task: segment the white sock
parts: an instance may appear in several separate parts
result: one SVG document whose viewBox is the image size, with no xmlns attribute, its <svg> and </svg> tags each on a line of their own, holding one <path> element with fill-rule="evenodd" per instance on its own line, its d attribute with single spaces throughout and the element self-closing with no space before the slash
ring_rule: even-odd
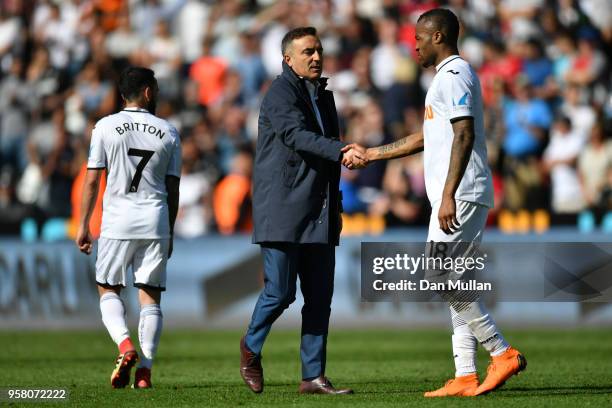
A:
<svg viewBox="0 0 612 408">
<path fill-rule="evenodd" d="M 455 367 L 456 367 L 455 377 L 458 377 L 476 373 L 476 362 L 477 340 L 471 332 L 470 328 L 462 318 L 450 307 L 453 326 L 452 344 Z"/>
<path fill-rule="evenodd" d="M 139 326 L 139 338 L 141 350 L 142 351 L 140 367 L 145 367 L 151 369 L 153 361 L 160 339 L 163 323 L 163 317 L 160 306 L 159 304 L 149 304 L 141 307 Z"/>
<path fill-rule="evenodd" d="M 113 341 L 118 345 L 130 336 L 126 321 L 126 311 L 122 299 L 115 292 L 105 292 L 100 298 L 100 307 L 102 320 Z"/>
<path fill-rule="evenodd" d="M 489 352 L 491 356 L 496 356 L 501 354 L 506 351 L 509 346 L 498 329 L 492 317 L 488 314 L 484 305 L 480 302 L 472 302 L 453 305 L 457 314 L 465 320 L 471 331 L 481 345 Z"/>
</svg>

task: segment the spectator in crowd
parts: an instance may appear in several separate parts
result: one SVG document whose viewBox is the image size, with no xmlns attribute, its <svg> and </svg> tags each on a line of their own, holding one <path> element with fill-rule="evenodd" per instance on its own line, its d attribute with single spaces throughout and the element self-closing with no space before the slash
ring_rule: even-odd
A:
<svg viewBox="0 0 612 408">
<path fill-rule="evenodd" d="M 602 75 L 606 66 L 606 59 L 604 54 L 596 47 L 597 37 L 597 32 L 589 28 L 580 29 L 578 44 L 577 53 L 566 76 L 567 82 L 582 86 L 590 86 L 602 79 Z"/>
<path fill-rule="evenodd" d="M 117 28 L 106 36 L 105 43 L 106 50 L 111 58 L 121 63 L 126 64 L 130 58 L 133 58 L 141 49 L 143 42 L 133 30 L 127 14 L 123 14 L 117 17 Z"/>
<path fill-rule="evenodd" d="M 27 94 L 24 90 L 25 86 L 22 73 L 23 69 L 23 63 L 21 59 L 16 58 L 12 61 L 10 70 L 6 76 L 0 81 L 0 159 L 1 167 L 7 166 L 11 167 L 17 172 L 22 172 L 27 165 L 28 160 L 25 147 L 27 134 L 28 130 L 27 125 L 27 109 L 28 105 Z"/>
<path fill-rule="evenodd" d="M 212 218 L 211 197 L 212 185 L 206 174 L 199 169 L 200 154 L 195 139 L 193 137 L 182 140 L 182 158 L 183 164 L 179 194 L 179 209 L 174 230 L 176 236 L 182 238 L 194 238 L 205 234 L 210 230 Z"/>
<path fill-rule="evenodd" d="M 240 60 L 242 50 L 240 37 L 240 33 L 248 28 L 252 18 L 244 12 L 244 2 L 240 0 L 224 0 L 226 1 L 216 3 L 211 20 L 210 33 L 216 40 L 212 48 L 211 53 L 227 62 L 231 66 L 237 66 Z"/>
<path fill-rule="evenodd" d="M 379 215 L 385 218 L 385 224 L 390 227 L 406 225 L 422 224 L 427 218 L 423 203 L 427 198 L 423 195 L 419 195 L 413 187 L 410 172 L 410 168 L 406 164 L 410 162 L 414 158 L 406 158 L 396 161 L 390 161 L 383 182 L 384 193 L 378 196 L 374 202 L 370 205 L 370 213 L 374 215 Z"/>
<path fill-rule="evenodd" d="M 171 35 L 168 23 L 162 20 L 158 22 L 155 35 L 148 44 L 145 54 L 147 65 L 151 67 L 155 72 L 159 83 L 161 97 L 165 99 L 174 100 L 178 98 L 180 89 L 179 79 L 175 74 L 181 68 L 180 49 L 178 40 Z"/>
<path fill-rule="evenodd" d="M 501 102 L 495 97 L 499 95 L 497 91 L 501 87 L 508 87 L 513 84 L 522 69 L 521 62 L 519 58 L 507 52 L 504 43 L 492 40 L 485 43 L 483 47 L 483 55 L 484 61 L 479 72 L 479 77 L 481 82 L 484 106 L 490 106 L 495 105 Z"/>
<path fill-rule="evenodd" d="M 546 207 L 542 194 L 542 182 L 539 172 L 539 164 L 538 157 L 545 145 L 545 141 L 552 119 L 550 109 L 544 101 L 534 98 L 531 85 L 526 77 L 521 76 L 517 80 L 515 90 L 515 98 L 506 101 L 503 114 L 506 131 L 503 146 L 506 156 L 506 160 L 504 168 L 505 176 L 504 180 L 506 205 L 510 210 L 517 210 L 523 208 L 533 209 Z"/>
<path fill-rule="evenodd" d="M 133 2 L 130 12 L 132 24 L 139 36 L 143 40 L 147 40 L 153 37 L 160 21 L 170 21 L 179 13 L 182 7 L 186 4 L 186 0 L 172 0 L 168 1 L 156 0 L 142 0 L 144 1 Z"/>
<path fill-rule="evenodd" d="M 35 212 L 35 207 L 26 205 L 16 198 L 15 183 L 16 176 L 12 168 L 8 167 L 3 167 L 0 171 L 0 233 L 5 234 L 15 235 L 19 234 L 23 220 L 32 217 Z"/>
<path fill-rule="evenodd" d="M 207 107 L 217 102 L 223 93 L 225 74 L 229 64 L 221 58 L 210 55 L 211 40 L 207 38 L 203 41 L 202 52 L 202 56 L 193 63 L 190 68 L 190 78 L 197 83 L 199 90 L 199 100 L 201 104 Z"/>
<path fill-rule="evenodd" d="M 26 82 L 25 86 L 26 98 L 29 105 L 28 109 L 35 121 L 40 119 L 41 110 L 52 110 L 58 108 L 62 97 L 60 94 L 60 73 L 49 64 L 49 54 L 46 48 L 40 46 L 34 50 L 34 54 L 26 72 Z"/>
<path fill-rule="evenodd" d="M 259 94 L 263 85 L 267 78 L 264 64 L 260 53 L 257 35 L 246 30 L 240 34 L 241 52 L 234 69 L 240 74 L 242 87 L 241 90 L 247 105 L 254 106 L 258 101 Z"/>
<path fill-rule="evenodd" d="M 584 15 L 580 14 L 580 17 L 583 17 L 581 23 L 588 19 L 588 20 L 596 29 L 600 31 L 602 36 L 608 43 L 612 43 L 612 10 L 609 6 L 609 3 L 605 0 L 564 0 L 563 3 L 579 3 L 580 9 L 584 11 Z"/>
<path fill-rule="evenodd" d="M 555 120 L 551 133 L 550 141 L 543 155 L 543 166 L 545 171 L 550 177 L 552 193 L 552 210 L 558 214 L 576 214 L 583 209 L 585 204 L 576 168 L 576 163 L 584 143 L 584 139 L 572 127 L 572 123 L 567 117 L 561 116 Z"/>
<path fill-rule="evenodd" d="M 534 94 L 543 99 L 553 96 L 552 92 L 549 88 L 550 80 L 552 79 L 553 69 L 551 61 L 545 56 L 542 44 L 537 40 L 533 38 L 522 44 L 522 71 L 534 90 Z"/>
<path fill-rule="evenodd" d="M 568 84 L 565 89 L 563 95 L 563 102 L 559 108 L 560 112 L 571 120 L 573 129 L 582 137 L 585 142 L 588 140 L 591 130 L 595 123 L 596 119 L 596 111 L 591 105 L 584 103 L 586 92 L 578 86 L 573 84 Z"/>
<path fill-rule="evenodd" d="M 231 170 L 234 157 L 242 147 L 248 146 L 250 142 L 244 125 L 246 117 L 244 110 L 234 105 L 226 111 L 222 119 L 215 138 L 217 142 L 217 150 L 219 157 L 219 161 L 221 169 L 224 174 L 229 174 Z"/>
<path fill-rule="evenodd" d="M 377 146 L 388 143 L 392 141 L 391 137 L 385 129 L 383 113 L 380 106 L 372 99 L 366 100 L 364 106 L 359 109 L 354 117 L 349 124 L 348 129 L 348 134 L 351 135 L 351 142 L 356 143 L 367 148 Z M 385 172 L 386 162 L 381 161 L 370 164 L 368 167 L 356 171 L 357 175 L 353 182 L 359 198 L 364 204 L 368 205 L 372 203 L 381 192 L 382 186 L 382 182 Z"/>
<path fill-rule="evenodd" d="M 398 26 L 396 20 L 389 18 L 383 18 L 378 21 L 377 27 L 379 43 L 372 51 L 370 58 L 371 59 L 370 66 L 373 84 L 380 90 L 387 90 L 393 83 L 395 71 L 398 63 L 401 58 L 402 53 L 398 43 L 397 36 Z"/>
<path fill-rule="evenodd" d="M 86 115 L 91 115 L 99 117 L 105 116 L 111 113 L 115 105 L 115 98 L 114 89 L 110 82 L 105 80 L 102 75 L 101 68 L 92 62 L 84 66 L 76 80 L 74 87 L 74 94 L 81 111 Z"/>
<path fill-rule="evenodd" d="M 51 112 L 44 112 L 42 116 L 43 120 L 33 127 L 27 142 L 27 147 L 30 163 L 21 180 L 20 191 L 23 197 L 29 197 L 25 201 L 38 206 L 47 217 L 69 217 L 71 209 L 69 205 L 72 182 L 77 173 L 72 165 L 74 152 L 69 142 L 64 126 L 64 113 L 62 109 Z M 24 175 L 38 172 L 40 175 L 37 181 L 33 182 Z"/>
<path fill-rule="evenodd" d="M 604 124 L 600 121 L 595 123 L 591 130 L 589 143 L 585 147 L 579 154 L 578 163 L 578 171 L 584 197 L 587 205 L 591 208 L 596 208 L 600 200 L 601 193 L 606 182 L 606 177 L 608 170 L 612 165 L 612 141 L 606 139 L 604 129 Z"/>
<path fill-rule="evenodd" d="M 559 87 L 563 88 L 565 84 L 568 72 L 576 53 L 576 45 L 574 40 L 570 33 L 566 32 L 560 32 L 555 36 L 553 45 L 551 50 L 553 62 L 553 73 L 555 81 Z"/>
<path fill-rule="evenodd" d="M 201 56 L 201 45 L 209 26 L 212 5 L 207 2 L 196 0 L 188 0 L 178 13 L 174 21 L 176 29 L 174 33 L 179 42 L 181 51 L 181 62 L 187 67 L 192 64 L 195 60 Z"/>
<path fill-rule="evenodd" d="M 75 27 L 67 21 L 66 13 L 62 13 L 59 5 L 54 2 L 50 2 L 48 8 L 48 12 L 41 20 L 34 34 L 36 41 L 45 45 L 49 51 L 51 65 L 55 68 L 59 70 L 65 69 L 70 62 L 72 48 L 77 44 L 74 40 L 76 34 Z"/>
<path fill-rule="evenodd" d="M 251 178 L 253 163 L 253 159 L 251 151 L 247 149 L 242 149 L 233 157 L 230 173 L 221 180 L 215 189 L 213 198 L 215 219 L 217 227 L 220 233 L 226 235 L 241 232 L 251 232 L 253 225 L 251 213 L 252 213 L 250 193 L 251 191 Z"/>
<path fill-rule="evenodd" d="M 21 21 L 17 16 L 11 15 L 3 6 L 0 10 L 0 61 L 4 61 L 5 57 L 9 55 L 12 50 L 18 45 L 21 39 L 20 36 L 21 27 L 22 27 Z"/>
<path fill-rule="evenodd" d="M 602 190 L 599 199 L 595 208 L 600 215 L 609 214 L 612 210 L 612 166 L 609 166 L 606 170 L 604 179 L 605 183 L 602 188 Z"/>
</svg>

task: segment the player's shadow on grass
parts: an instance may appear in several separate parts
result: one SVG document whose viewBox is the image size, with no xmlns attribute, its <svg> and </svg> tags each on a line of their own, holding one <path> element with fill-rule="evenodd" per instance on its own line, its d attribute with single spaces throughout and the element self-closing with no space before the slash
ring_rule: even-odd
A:
<svg viewBox="0 0 612 408">
<path fill-rule="evenodd" d="M 183 388 L 187 389 L 194 388 L 204 388 L 227 387 L 243 387 L 247 389 L 245 384 L 241 381 L 234 382 L 212 382 L 192 383 L 176 386 L 179 388 Z M 271 387 L 299 387 L 299 381 L 294 382 L 288 382 L 284 383 L 276 382 L 270 383 L 266 382 L 265 385 L 266 388 Z"/>
<path fill-rule="evenodd" d="M 516 387 L 505 389 L 503 388 L 498 391 L 505 391 L 507 396 L 510 391 L 514 397 L 518 393 L 530 393 L 537 392 L 542 395 L 571 395 L 586 394 L 584 395 L 593 394 L 607 394 L 612 393 L 612 386 L 577 386 L 573 387 L 565 386 L 560 386 L 558 387 Z"/>
<path fill-rule="evenodd" d="M 562 386 L 558 387 L 523 387 L 503 388 L 491 394 L 500 397 L 516 397 L 522 394 L 527 395 L 533 395 L 534 392 L 540 395 L 572 395 L 605 394 L 612 393 L 612 387 L 608 386 L 587 386 L 565 387 Z M 389 384 L 390 381 L 379 380 L 377 381 L 347 381 L 344 385 L 352 387 L 359 394 L 421 394 L 429 389 L 415 389 L 408 386 L 403 387 L 400 385 L 395 389 L 389 389 L 387 388 L 377 391 L 365 389 L 360 389 L 359 384 Z M 171 387 L 177 389 L 202 389 L 225 388 L 246 388 L 242 381 L 226 382 L 207 382 L 187 384 Z M 285 392 L 277 388 L 293 387 L 297 387 L 300 382 L 274 382 L 270 383 L 266 383 L 266 387 L 276 389 L 276 392 Z"/>
</svg>

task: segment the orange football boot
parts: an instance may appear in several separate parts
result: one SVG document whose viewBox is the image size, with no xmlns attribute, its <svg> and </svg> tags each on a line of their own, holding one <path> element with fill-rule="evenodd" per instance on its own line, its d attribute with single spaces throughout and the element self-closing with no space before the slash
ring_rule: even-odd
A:
<svg viewBox="0 0 612 408">
<path fill-rule="evenodd" d="M 144 367 L 140 367 L 136 370 L 135 377 L 135 381 L 132 387 L 136 389 L 139 388 L 152 388 L 151 377 L 151 369 Z"/>
<path fill-rule="evenodd" d="M 475 395 L 482 395 L 490 392 L 502 386 L 510 377 L 519 373 L 525 369 L 527 365 L 527 361 L 523 355 L 517 350 L 511 347 L 509 347 L 505 352 L 498 356 L 493 356 L 487 370 L 487 376 L 481 385 L 476 390 Z"/>
<path fill-rule="evenodd" d="M 138 356 L 137 352 L 132 350 L 133 351 L 128 351 L 118 356 L 115 368 L 112 373 L 110 379 L 112 388 L 124 388 L 129 384 L 130 380 L 130 376 L 131 368 L 135 365 L 138 360 Z"/>
<path fill-rule="evenodd" d="M 459 396 L 474 396 L 474 393 L 479 385 L 477 373 L 467 375 L 448 380 L 442 388 L 425 393 L 423 397 L 436 397 Z"/>
</svg>

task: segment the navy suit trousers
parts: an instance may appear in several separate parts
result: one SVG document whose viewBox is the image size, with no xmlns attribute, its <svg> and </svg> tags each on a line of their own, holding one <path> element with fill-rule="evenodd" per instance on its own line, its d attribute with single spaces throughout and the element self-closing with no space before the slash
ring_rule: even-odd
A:
<svg viewBox="0 0 612 408">
<path fill-rule="evenodd" d="M 295 299 L 297 277 L 299 276 L 301 289 L 304 299 L 302 311 L 301 346 L 302 379 L 311 379 L 325 374 L 326 346 L 333 291 L 335 260 L 335 246 L 327 244 L 301 244 L 279 242 L 260 244 L 264 263 L 265 286 L 257 301 L 245 339 L 246 345 L 253 353 L 260 354 L 264 343 L 273 323 Z"/>
</svg>

